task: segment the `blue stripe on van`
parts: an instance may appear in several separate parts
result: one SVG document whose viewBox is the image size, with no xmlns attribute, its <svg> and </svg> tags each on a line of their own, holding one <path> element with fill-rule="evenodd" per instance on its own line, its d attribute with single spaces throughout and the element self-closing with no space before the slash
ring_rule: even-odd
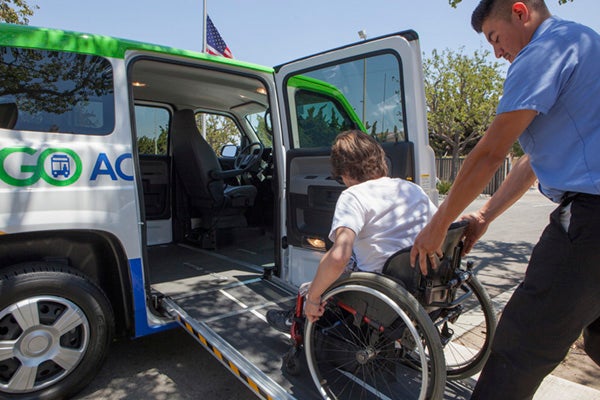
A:
<svg viewBox="0 0 600 400">
<path fill-rule="evenodd" d="M 144 285 L 142 262 L 140 258 L 138 258 L 129 260 L 133 292 L 133 293 L 135 328 L 135 337 L 140 337 L 163 331 L 174 328 L 179 325 L 175 322 L 171 322 L 164 324 L 149 325 L 148 311 L 146 307 L 146 297 Z"/>
</svg>

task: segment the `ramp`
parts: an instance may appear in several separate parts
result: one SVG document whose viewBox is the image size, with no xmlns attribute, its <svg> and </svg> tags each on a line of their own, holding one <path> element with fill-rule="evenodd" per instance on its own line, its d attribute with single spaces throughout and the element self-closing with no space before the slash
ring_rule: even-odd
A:
<svg viewBox="0 0 600 400">
<path fill-rule="evenodd" d="M 299 376 L 291 376 L 282 370 L 282 357 L 291 347 L 290 337 L 269 327 L 265 315 L 268 309 L 277 307 L 285 309 L 292 307 L 296 298 L 295 290 L 273 280 L 265 279 L 261 267 L 231 259 L 225 256 L 190 248 L 179 248 L 176 255 L 170 248 L 172 270 L 171 274 L 177 279 L 154 283 L 153 288 L 166 296 L 161 299 L 163 309 L 170 315 L 206 349 L 259 397 L 265 399 L 320 399 L 305 364 Z M 195 272 L 183 275 L 181 266 Z"/>
</svg>

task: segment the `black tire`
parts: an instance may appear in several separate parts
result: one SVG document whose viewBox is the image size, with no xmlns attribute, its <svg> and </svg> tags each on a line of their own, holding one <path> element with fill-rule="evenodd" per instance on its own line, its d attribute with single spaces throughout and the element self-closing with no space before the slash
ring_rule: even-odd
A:
<svg viewBox="0 0 600 400">
<path fill-rule="evenodd" d="M 309 370 L 320 394 L 326 399 L 442 399 L 445 387 L 446 367 L 439 336 L 429 316 L 415 298 L 400 285 L 388 278 L 380 275 L 357 272 L 331 286 L 322 297 L 327 302 L 326 311 L 316 323 L 306 322 L 304 343 Z M 366 316 L 369 320 L 355 317 L 359 314 Z M 349 312 L 348 306 L 359 313 Z"/>
<path fill-rule="evenodd" d="M 40 262 L 15 265 L 0 272 L 0 347 L 5 355 L 0 355 L 0 398 L 24 400 L 29 399 L 58 399 L 69 398 L 86 386 L 98 372 L 106 357 L 114 333 L 114 318 L 110 303 L 102 290 L 79 272 L 61 265 Z M 28 378 L 19 382 L 19 378 Z"/>
<path fill-rule="evenodd" d="M 436 319 L 435 324 L 442 339 L 447 368 L 447 376 L 449 380 L 463 379 L 471 376 L 481 371 L 490 354 L 491 346 L 497 322 L 497 318 L 489 296 L 477 278 L 474 275 L 458 289 L 457 297 L 470 291 L 474 292 L 462 305 L 462 309 L 453 323 L 443 313 Z"/>
</svg>

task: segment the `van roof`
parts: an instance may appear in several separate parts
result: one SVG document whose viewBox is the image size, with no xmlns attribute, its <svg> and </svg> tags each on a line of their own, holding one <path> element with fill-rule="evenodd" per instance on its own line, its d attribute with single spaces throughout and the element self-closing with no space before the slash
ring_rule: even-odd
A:
<svg viewBox="0 0 600 400">
<path fill-rule="evenodd" d="M 263 72 L 273 73 L 273 68 L 223 57 L 209 55 L 204 53 L 131 40 L 101 35 L 22 25 L 0 23 L 0 46 L 43 49 L 48 50 L 60 50 L 123 59 L 127 51 L 147 51 L 169 55 L 173 55 L 231 65 Z"/>
</svg>

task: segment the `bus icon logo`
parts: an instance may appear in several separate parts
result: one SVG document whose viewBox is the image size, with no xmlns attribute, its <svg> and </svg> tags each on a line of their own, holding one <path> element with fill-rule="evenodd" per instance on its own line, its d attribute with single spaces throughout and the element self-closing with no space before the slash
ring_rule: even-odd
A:
<svg viewBox="0 0 600 400">
<path fill-rule="evenodd" d="M 55 178 L 59 176 L 63 176 L 64 178 L 68 178 L 70 174 L 70 161 L 69 157 L 63 154 L 56 154 L 51 156 L 51 172 L 53 177 Z"/>
</svg>

